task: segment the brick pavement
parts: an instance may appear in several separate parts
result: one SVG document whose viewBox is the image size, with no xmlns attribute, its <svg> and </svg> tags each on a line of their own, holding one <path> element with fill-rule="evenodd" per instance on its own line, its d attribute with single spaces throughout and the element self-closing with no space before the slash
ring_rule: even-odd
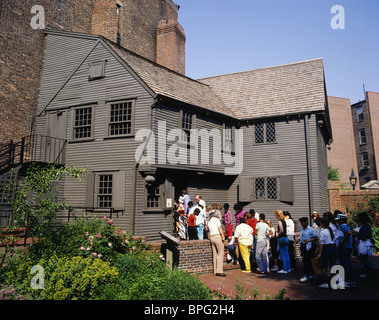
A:
<svg viewBox="0 0 379 320">
<path fill-rule="evenodd" d="M 246 291 L 245 296 L 251 299 L 251 290 L 257 287 L 261 296 L 259 299 L 264 299 L 265 293 L 272 295 L 277 294 L 280 289 L 286 288 L 286 296 L 292 300 L 379 300 L 379 283 L 375 282 L 368 278 L 363 278 L 357 277 L 357 288 L 338 289 L 338 290 L 318 288 L 318 283 L 317 279 L 306 283 L 302 283 L 298 280 L 302 277 L 302 263 L 298 261 L 298 266 L 297 271 L 289 274 L 280 274 L 273 272 L 265 276 L 259 276 L 252 273 L 244 273 L 239 269 L 225 270 L 226 277 L 218 277 L 212 274 L 207 274 L 199 275 L 198 278 L 206 284 L 209 288 L 222 294 L 230 298 L 235 299 L 236 295 L 236 285 L 237 281 L 241 283 Z M 357 260 L 353 258 L 353 263 L 356 271 L 359 265 Z M 379 256 L 374 257 L 379 261 Z"/>
</svg>

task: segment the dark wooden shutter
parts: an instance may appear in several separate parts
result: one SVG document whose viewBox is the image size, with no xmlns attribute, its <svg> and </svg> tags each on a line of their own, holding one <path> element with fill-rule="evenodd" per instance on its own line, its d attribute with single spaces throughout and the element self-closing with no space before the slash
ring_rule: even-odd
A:
<svg viewBox="0 0 379 320">
<path fill-rule="evenodd" d="M 252 194 L 251 177 L 239 177 L 238 192 L 238 198 L 239 202 L 251 202 L 252 198 Z"/>
<path fill-rule="evenodd" d="M 284 202 L 294 202 L 294 187 L 293 176 L 281 176 L 280 179 L 280 200 Z"/>
<path fill-rule="evenodd" d="M 114 184 L 113 189 L 114 187 L 113 194 L 113 198 L 114 196 L 113 202 L 113 206 L 115 210 L 124 210 L 125 208 L 125 181 L 126 183 L 125 176 L 125 172 L 121 171 L 114 174 Z"/>
<path fill-rule="evenodd" d="M 87 174 L 86 179 L 86 199 L 85 203 L 86 207 L 90 208 L 94 207 L 94 201 L 95 183 L 95 174 L 92 172 L 91 172 Z"/>
</svg>

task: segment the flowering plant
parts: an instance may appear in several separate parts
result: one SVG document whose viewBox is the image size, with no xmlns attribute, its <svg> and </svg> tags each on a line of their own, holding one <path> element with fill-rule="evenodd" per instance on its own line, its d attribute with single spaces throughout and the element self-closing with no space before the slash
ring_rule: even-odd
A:
<svg viewBox="0 0 379 320">
<path fill-rule="evenodd" d="M 113 260 L 117 254 L 131 254 L 138 253 L 146 248 L 141 239 L 133 239 L 132 235 L 115 227 L 112 220 L 105 217 L 103 217 L 102 221 L 98 221 L 99 225 L 95 232 L 86 232 L 81 235 L 83 240 L 80 247 L 80 251 L 81 255 L 87 257 L 95 259 L 100 258 L 107 261 Z"/>
</svg>

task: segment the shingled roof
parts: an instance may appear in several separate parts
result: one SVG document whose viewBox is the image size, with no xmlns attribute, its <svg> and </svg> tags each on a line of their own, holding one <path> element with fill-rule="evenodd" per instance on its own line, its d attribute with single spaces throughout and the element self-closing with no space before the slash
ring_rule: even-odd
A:
<svg viewBox="0 0 379 320">
<path fill-rule="evenodd" d="M 308 112 L 323 111 L 325 109 L 324 72 L 322 58 L 306 61 L 234 73 L 200 79 L 198 81 L 208 84 L 212 89 L 232 111 L 240 119 L 250 119 L 270 117 Z"/>
<path fill-rule="evenodd" d="M 117 54 L 120 58 L 126 62 L 141 79 L 155 94 L 165 96 L 195 106 L 207 109 L 211 111 L 237 118 L 233 111 L 228 108 L 216 93 L 207 85 L 180 74 L 134 53 L 126 49 L 103 37 L 102 38 Z"/>
</svg>

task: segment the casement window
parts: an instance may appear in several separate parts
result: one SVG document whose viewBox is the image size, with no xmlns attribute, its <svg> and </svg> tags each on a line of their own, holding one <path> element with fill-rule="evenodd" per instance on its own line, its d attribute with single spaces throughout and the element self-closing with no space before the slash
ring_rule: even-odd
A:
<svg viewBox="0 0 379 320">
<path fill-rule="evenodd" d="M 88 107 L 84 107 L 76 108 L 74 109 L 73 120 L 73 140 L 78 140 L 92 138 L 93 134 L 93 107 L 91 106 L 86 106 Z"/>
<path fill-rule="evenodd" d="M 121 101 L 119 102 L 114 102 L 109 104 L 109 113 L 108 136 L 110 137 L 125 136 L 129 136 L 133 134 L 134 130 L 134 101 Z"/>
<path fill-rule="evenodd" d="M 358 107 L 357 108 L 357 121 L 360 122 L 364 120 L 363 107 L 364 106 L 360 106 Z"/>
<path fill-rule="evenodd" d="M 253 196 L 253 200 L 278 200 L 279 198 L 279 177 L 263 177 L 261 178 L 253 178 L 253 187 L 254 191 Z"/>
<path fill-rule="evenodd" d="M 112 172 L 91 172 L 87 174 L 86 181 L 86 207 L 96 209 L 107 209 L 124 210 L 125 202 L 125 172 L 119 171 L 121 172 L 116 171 Z"/>
<path fill-rule="evenodd" d="M 157 184 L 154 184 L 150 186 L 146 186 L 146 210 L 162 209 L 162 190 L 161 186 Z"/>
<path fill-rule="evenodd" d="M 254 129 L 255 139 L 255 144 L 275 143 L 277 141 L 276 138 L 276 127 L 274 122 L 270 122 L 266 123 L 260 123 L 255 125 L 255 131 Z"/>
<path fill-rule="evenodd" d="M 359 132 L 359 140 L 361 145 L 365 144 L 367 143 L 366 132 L 364 128 L 362 129 L 360 129 Z"/>
<path fill-rule="evenodd" d="M 113 182 L 113 175 L 111 174 L 99 174 L 98 177 L 98 181 L 97 185 L 98 189 L 97 196 L 97 207 L 102 208 L 112 208 Z"/>
<path fill-rule="evenodd" d="M 223 126 L 223 140 L 222 144 L 223 148 L 223 151 L 234 152 L 235 152 L 235 127 L 231 125 L 225 124 Z"/>
<path fill-rule="evenodd" d="M 263 200 L 273 200 L 292 203 L 294 202 L 294 185 L 293 176 L 283 176 L 261 177 L 244 177 L 239 177 L 238 192 L 238 197 L 240 202 L 247 202 Z"/>
<path fill-rule="evenodd" d="M 182 131 L 182 135 L 180 141 L 188 145 L 190 144 L 190 135 L 191 129 L 194 129 L 195 116 L 193 113 L 183 110 L 181 110 L 180 115 L 180 127 Z"/>
<path fill-rule="evenodd" d="M 364 152 L 361 154 L 362 158 L 362 163 L 364 168 L 370 167 L 369 166 L 369 159 L 368 152 Z"/>
</svg>

